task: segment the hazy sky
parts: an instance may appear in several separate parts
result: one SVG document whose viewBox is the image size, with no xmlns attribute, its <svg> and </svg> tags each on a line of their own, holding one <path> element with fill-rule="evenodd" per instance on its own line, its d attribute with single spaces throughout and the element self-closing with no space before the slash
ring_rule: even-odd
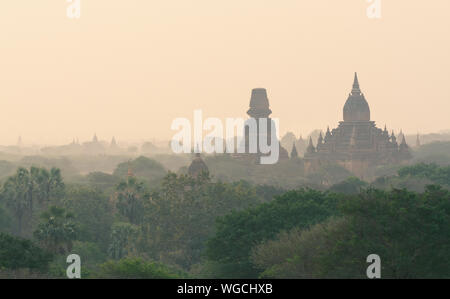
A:
<svg viewBox="0 0 450 299">
<path fill-rule="evenodd" d="M 376 20 L 367 18 L 366 9 L 369 5 L 366 0 L 157 0 L 82 0 L 81 18 L 73 21 L 66 16 L 67 0 L 9 0 L 0 2 L 0 144 L 13 144 L 21 134 L 24 143 L 66 143 L 78 136 L 81 141 L 91 139 L 95 131 L 100 139 L 136 140 L 170 138 L 175 132 L 170 130 L 171 121 L 178 116 L 192 118 L 194 109 L 202 109 L 205 116 L 224 117 L 243 117 L 248 107 L 251 89 L 257 87 L 267 88 L 274 117 L 279 117 L 281 133 L 289 131 L 305 135 L 315 128 L 335 127 L 342 118 L 342 108 L 351 88 L 354 72 L 358 71 L 361 87 L 371 107 L 372 117 L 380 127 L 384 126 L 409 133 L 437 131 L 450 128 L 450 0 L 382 0 L 382 19 Z"/>
</svg>

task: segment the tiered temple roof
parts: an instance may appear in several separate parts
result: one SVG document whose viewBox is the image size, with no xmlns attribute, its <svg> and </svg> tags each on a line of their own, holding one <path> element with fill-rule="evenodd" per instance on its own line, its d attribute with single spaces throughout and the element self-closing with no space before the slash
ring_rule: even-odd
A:
<svg viewBox="0 0 450 299">
<path fill-rule="evenodd" d="M 361 91 L 357 74 L 355 73 L 352 90 L 348 97 L 343 109 L 343 116 L 344 120 L 340 122 L 338 127 L 332 130 L 328 128 L 324 138 L 320 133 L 315 149 L 311 138 L 305 157 L 307 164 L 307 170 L 312 170 L 325 161 L 331 161 L 336 162 L 344 166 L 356 174 L 362 175 L 370 165 L 388 163 L 400 162 L 410 158 L 409 148 L 406 143 L 404 136 L 400 147 L 394 134 L 389 135 L 386 126 L 384 130 L 376 127 L 375 122 L 370 120 L 370 109 L 367 101 L 364 95 Z"/>
</svg>

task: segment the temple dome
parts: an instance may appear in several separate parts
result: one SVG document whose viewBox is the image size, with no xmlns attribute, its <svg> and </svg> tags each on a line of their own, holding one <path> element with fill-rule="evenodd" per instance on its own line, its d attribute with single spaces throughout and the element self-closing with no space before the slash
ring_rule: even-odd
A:
<svg viewBox="0 0 450 299">
<path fill-rule="evenodd" d="M 194 177 L 196 177 L 203 173 L 207 173 L 209 172 L 208 168 L 203 160 L 200 156 L 201 155 L 197 153 L 191 164 L 188 169 L 188 174 Z"/>
<path fill-rule="evenodd" d="M 344 121 L 370 121 L 370 109 L 368 103 L 360 89 L 357 75 L 355 72 L 355 75 L 352 92 L 350 94 L 344 106 L 343 115 Z"/>
</svg>

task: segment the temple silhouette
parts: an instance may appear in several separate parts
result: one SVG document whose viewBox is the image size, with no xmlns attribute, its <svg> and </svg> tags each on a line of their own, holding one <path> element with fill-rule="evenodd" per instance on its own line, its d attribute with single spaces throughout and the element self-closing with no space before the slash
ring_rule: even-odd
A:
<svg viewBox="0 0 450 299">
<path fill-rule="evenodd" d="M 377 166 L 392 164 L 403 164 L 412 158 L 409 147 L 406 143 L 405 136 L 402 132 L 398 135 L 399 143 L 393 131 L 390 135 L 385 125 L 384 130 L 377 127 L 375 121 L 371 120 L 370 106 L 360 88 L 357 73 L 355 73 L 353 87 L 343 108 L 343 121 L 340 121 L 338 127 L 333 129 L 328 128 L 324 136 L 320 133 L 315 146 L 311 136 L 303 159 L 305 176 L 318 171 L 323 167 L 332 164 L 342 166 L 357 176 L 363 179 Z M 273 121 L 270 117 L 272 111 L 270 107 L 266 89 L 262 88 L 256 88 L 252 90 L 249 108 L 247 114 L 252 118 L 256 120 L 257 128 L 256 132 L 245 125 L 244 139 L 245 145 L 245 153 L 238 153 L 231 155 L 236 159 L 244 159 L 259 164 L 259 158 L 266 154 L 260 153 L 259 142 L 261 138 L 267 139 L 267 144 L 271 143 L 271 134 L 274 127 Z M 201 172 L 209 170 L 200 155 L 196 155 L 189 168 L 189 172 L 192 176 L 196 176 Z M 288 151 L 279 144 L 279 161 L 289 161 Z M 249 141 L 252 137 L 258 144 L 256 153 L 249 150 Z M 299 157 L 295 141 L 291 153 L 291 161 Z M 262 118 L 267 118 L 267 128 L 263 131 L 258 121 Z M 300 145 L 308 143 L 300 137 Z M 419 137 L 417 137 L 417 144 L 420 144 Z"/>
<path fill-rule="evenodd" d="M 351 92 L 343 108 L 343 121 L 339 122 L 339 126 L 333 130 L 327 129 L 325 136 L 320 135 L 314 147 L 311 137 L 304 157 L 305 171 L 306 174 L 314 172 L 327 163 L 335 163 L 341 165 L 360 178 L 364 178 L 370 168 L 378 165 L 395 164 L 403 163 L 411 158 L 411 154 L 403 133 L 399 145 L 395 133 L 390 134 L 385 126 L 384 130 L 376 127 L 375 122 L 371 120 L 369 105 L 363 93 L 361 92 L 357 74 L 355 72 L 353 87 Z"/>
</svg>

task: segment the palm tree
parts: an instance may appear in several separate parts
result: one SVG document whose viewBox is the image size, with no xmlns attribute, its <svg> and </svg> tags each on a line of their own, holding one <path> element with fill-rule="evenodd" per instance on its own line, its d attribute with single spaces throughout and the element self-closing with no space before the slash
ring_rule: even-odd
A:
<svg viewBox="0 0 450 299">
<path fill-rule="evenodd" d="M 0 200 L 4 201 L 17 220 L 17 228 L 15 232 L 18 235 L 22 235 L 23 227 L 25 220 L 29 220 L 33 214 L 35 202 L 42 206 L 51 199 L 60 199 L 64 191 L 64 184 L 62 180 L 61 174 L 59 169 L 53 168 L 49 171 L 44 168 L 31 167 L 30 170 L 20 167 L 15 174 L 7 179 L 0 194 Z"/>
<path fill-rule="evenodd" d="M 108 253 L 111 258 L 118 260 L 126 256 L 131 253 L 135 250 L 135 244 L 139 229 L 138 227 L 128 223 L 115 223 L 112 227 L 111 236 L 111 240 L 108 249 Z"/>
<path fill-rule="evenodd" d="M 116 206 L 119 211 L 123 216 L 127 217 L 131 224 L 140 224 L 142 220 L 143 216 L 144 208 L 145 201 L 148 200 L 149 196 L 145 191 L 143 183 L 139 181 L 133 176 L 129 176 L 126 181 L 123 181 L 117 186 L 115 195 L 116 199 Z"/>
<path fill-rule="evenodd" d="M 7 207 L 10 209 L 17 220 L 17 228 L 15 232 L 18 236 L 22 234 L 23 223 L 26 216 L 31 216 L 33 208 L 33 202 L 32 193 L 33 184 L 30 178 L 30 174 L 28 170 L 24 168 L 19 168 L 14 176 L 9 177 L 4 184 L 1 194 L 1 199 L 5 202 Z"/>
<path fill-rule="evenodd" d="M 42 204 L 47 201 L 51 199 L 55 199 L 57 200 L 61 198 L 63 193 L 64 188 L 64 184 L 62 178 L 60 170 L 56 168 L 52 168 L 49 172 L 46 168 L 41 168 L 31 167 L 30 172 L 32 180 L 35 185 L 36 193 L 36 198 L 40 204 Z"/>
<path fill-rule="evenodd" d="M 73 221 L 73 215 L 67 212 L 63 209 L 55 206 L 51 206 L 48 211 L 44 212 L 41 216 L 43 221 L 34 232 L 34 236 L 42 246 L 50 252 L 57 254 L 63 254 L 70 251 L 72 248 L 72 242 L 76 237 L 76 227 Z"/>
</svg>

